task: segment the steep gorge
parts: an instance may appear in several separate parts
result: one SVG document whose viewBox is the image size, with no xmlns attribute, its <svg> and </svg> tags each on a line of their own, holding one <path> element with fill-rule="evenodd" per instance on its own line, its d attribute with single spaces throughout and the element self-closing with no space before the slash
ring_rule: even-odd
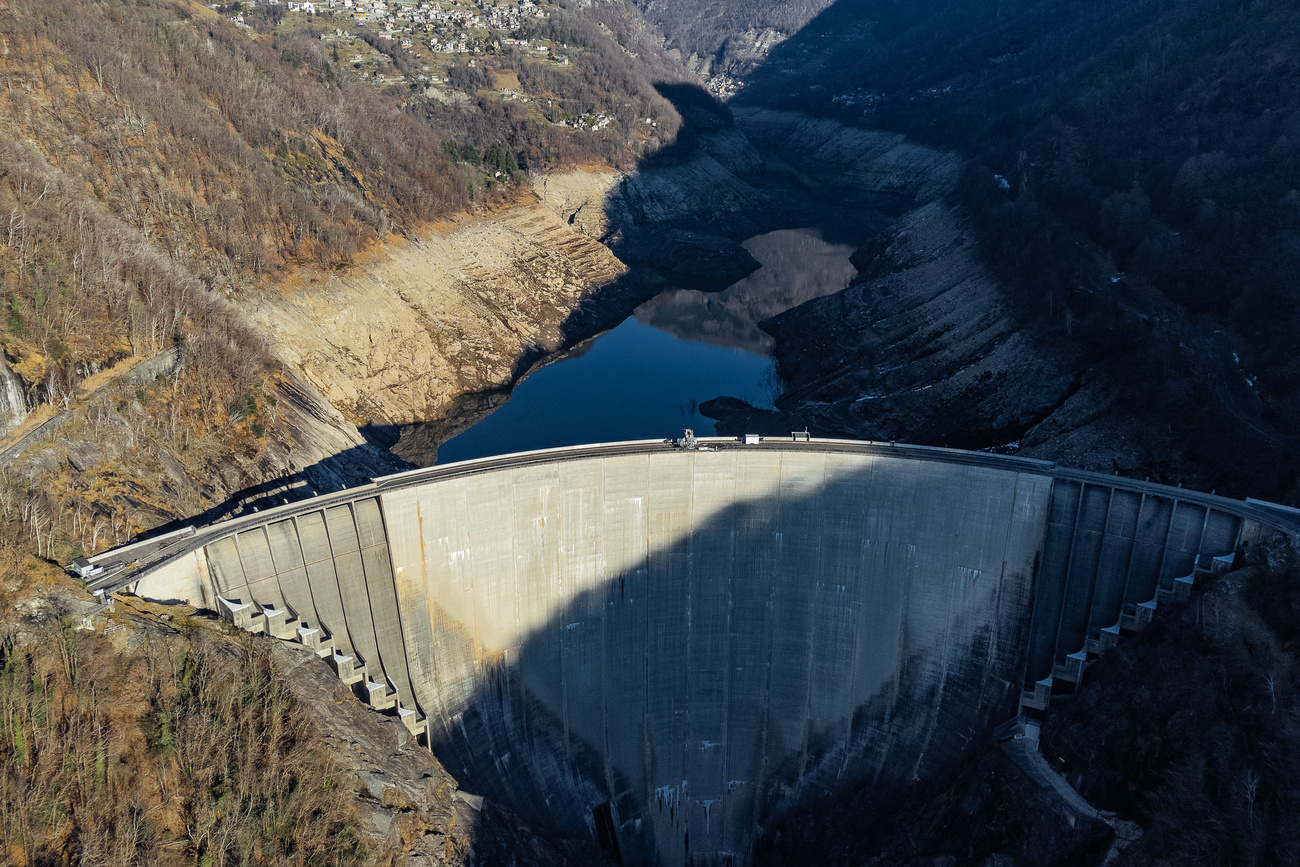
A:
<svg viewBox="0 0 1300 867">
<path fill-rule="evenodd" d="M 897 134 L 859 129 L 794 113 L 745 109 L 699 138 L 694 150 L 629 173 L 589 169 L 533 178 L 538 195 L 495 213 L 432 228 L 419 238 L 388 245 L 346 271 L 300 277 L 292 291 L 267 291 L 254 317 L 282 356 L 353 422 L 373 426 L 384 443 L 401 437 L 397 452 L 418 463 L 430 463 L 437 444 L 498 404 L 521 376 L 559 351 L 615 323 L 637 303 L 666 288 L 699 283 L 706 290 L 722 288 L 747 268 L 736 241 L 773 226 L 817 223 L 818 201 L 833 201 L 845 221 L 882 207 L 902 216 L 853 255 L 860 274 L 848 290 L 813 301 L 763 323 L 773 336 L 787 390 L 775 414 L 719 401 L 712 410 L 725 431 L 775 433 L 808 427 L 816 432 L 981 448 L 1002 446 L 1105 471 L 1143 466 L 1140 431 L 1069 344 L 1023 326 L 1005 284 L 983 262 L 965 215 L 947 200 L 964 168 L 959 155 L 920 146 Z"/>
<path fill-rule="evenodd" d="M 237 390 L 194 399 L 186 417 L 166 409 L 205 362 L 201 357 L 153 382 L 126 382 L 77 411 L 60 431 L 25 452 L 5 478 L 6 510 L 32 507 L 22 488 L 54 491 L 75 514 L 66 540 L 35 543 L 40 556 L 66 560 L 74 547 L 102 547 L 175 517 L 204 512 L 214 518 L 310 493 L 347 486 L 402 465 L 385 447 L 413 462 L 429 462 L 439 442 L 504 399 L 518 379 L 583 339 L 617 322 L 634 304 L 671 285 L 717 290 L 754 267 L 737 242 L 767 228 L 845 218 L 865 207 L 898 214 L 898 219 L 853 256 L 860 273 L 851 288 L 767 320 L 788 389 L 775 414 L 719 402 L 724 431 L 787 433 L 790 429 L 1011 451 L 1104 471 L 1151 472 L 1170 481 L 1196 471 L 1195 463 L 1160 439 L 1116 393 L 1104 370 L 1080 357 L 1065 325 L 1028 329 L 1003 274 L 990 268 L 977 243 L 979 229 L 951 199 L 967 168 L 962 155 L 920 145 L 897 132 L 874 131 L 800 114 L 751 107 L 695 116 L 679 146 L 633 169 L 593 166 L 532 173 L 531 192 L 489 197 L 439 222 L 415 221 L 324 266 L 302 261 L 265 282 L 244 280 L 236 262 L 256 249 L 232 248 L 215 257 L 179 243 L 176 261 L 202 261 L 203 290 L 232 297 L 253 340 L 247 358 L 257 373 Z M 168 203 L 168 176 L 145 171 L 155 193 L 117 198 L 122 188 L 102 187 L 91 193 L 132 232 L 153 225 L 155 241 L 187 236 L 158 222 Z M 21 252 L 20 266 L 38 266 L 14 294 L 29 323 L 64 274 Z M 156 121 L 136 115 L 110 128 L 122 144 L 112 170 L 140 170 L 139 142 Z M 313 136 L 292 136 L 281 161 L 314 165 Z M 1192 342 L 1185 352 L 1213 355 L 1213 366 L 1226 354 L 1221 345 Z M 57 171 L 81 179 L 76 162 L 54 152 Z M 217 432 L 201 437 L 195 419 L 210 408 Z M 339 180 L 347 181 L 343 151 L 324 141 L 320 153 L 339 158 Z M 9 68 L 6 73 L 30 93 L 37 81 Z M 231 219 L 229 195 L 207 222 Z M 8 343 L 16 357 L 34 358 L 28 344 Z M 50 519 L 38 511 L 36 539 Z M 29 207 L 39 190 L 17 196 Z M 1194 332 L 1170 329 L 1171 341 Z"/>
</svg>

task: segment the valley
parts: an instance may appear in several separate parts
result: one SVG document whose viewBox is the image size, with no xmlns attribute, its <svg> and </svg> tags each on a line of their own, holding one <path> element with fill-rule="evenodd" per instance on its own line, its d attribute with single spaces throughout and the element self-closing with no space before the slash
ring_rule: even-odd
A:
<svg viewBox="0 0 1300 867">
<path fill-rule="evenodd" d="M 1298 59 L 1285 2 L 1101 5 L 1089 13 L 1057 0 L 760 3 L 597 0 L 292 4 L 11 0 L 0 5 L 0 458 L 1 700 L 0 838 L 15 840 L 0 862 L 29 865 L 77 855 L 113 863 L 308 863 L 343 839 L 352 864 L 609 863 L 608 832 L 519 814 L 472 791 L 392 724 L 341 711 L 325 664 L 260 638 L 241 637 L 181 605 L 100 610 L 61 566 L 142 536 L 237 519 L 415 467 L 544 446 L 704 433 L 841 438 L 966 449 L 1226 495 L 1300 504 L 1296 363 Z M 1044 757 L 1084 795 L 1146 831 L 1115 863 L 1294 864 L 1295 673 L 1295 547 L 1276 540 L 1252 548 L 1227 579 L 1197 588 L 1184 609 L 1089 665 L 1079 686 L 1043 719 Z M 987 738 L 952 750 L 948 766 L 906 784 L 810 798 L 757 827 L 754 864 L 1101 864 L 1112 826 L 1068 821 Z M 310 788 L 300 853 L 278 831 L 254 857 L 255 812 L 222 812 L 228 794 L 273 813 L 298 790 L 252 793 L 234 768 L 204 790 L 197 714 L 231 700 L 219 685 L 243 664 L 255 713 L 314 732 L 302 741 L 273 741 L 263 761 L 343 781 L 346 798 Z M 1216 762 L 1176 710 L 1193 706 L 1233 758 Z M 148 668 L 117 705 L 100 701 L 99 684 Z M 1121 692 L 1150 689 L 1163 718 L 1150 722 Z M 1199 809 L 1213 827 L 1184 846 L 1175 830 Z M 90 746 L 78 752 L 61 739 L 75 729 Z M 71 716 L 46 715 L 56 693 Z"/>
</svg>

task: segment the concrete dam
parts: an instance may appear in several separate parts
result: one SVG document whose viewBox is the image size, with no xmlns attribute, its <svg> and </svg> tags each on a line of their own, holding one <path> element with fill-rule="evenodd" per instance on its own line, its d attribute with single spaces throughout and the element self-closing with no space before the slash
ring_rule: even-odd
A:
<svg viewBox="0 0 1300 867">
<path fill-rule="evenodd" d="M 1043 461 L 893 444 L 745 437 L 700 439 L 692 449 L 658 441 L 575 447 L 476 460 L 377 479 L 369 485 L 127 545 L 81 564 L 92 591 L 128 590 L 157 601 L 179 600 L 220 613 L 242 627 L 311 645 L 370 705 L 401 717 L 467 789 L 508 805 L 529 821 L 572 836 L 590 836 L 628 865 L 746 864 L 761 830 L 799 803 L 863 786 L 902 784 L 940 772 L 1020 708 L 1044 709 L 1053 690 L 1079 680 L 1086 660 L 1147 623 L 1161 604 L 1185 596 L 1195 578 L 1228 568 L 1234 556 L 1270 532 L 1296 533 L 1298 514 L 1279 507 L 1065 469 Z"/>
</svg>

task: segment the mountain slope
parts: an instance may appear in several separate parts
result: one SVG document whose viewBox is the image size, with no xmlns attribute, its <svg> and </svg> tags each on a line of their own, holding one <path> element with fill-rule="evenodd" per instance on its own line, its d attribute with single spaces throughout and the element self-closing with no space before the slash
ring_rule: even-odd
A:
<svg viewBox="0 0 1300 867">
<path fill-rule="evenodd" d="M 462 262 L 430 275 L 438 306 L 419 312 L 445 346 L 477 346 L 460 361 L 474 376 L 447 371 L 429 399 L 405 405 L 323 398 L 355 387 L 289 341 L 271 311 L 319 309 L 318 288 L 336 279 L 384 292 L 382 275 L 416 267 L 402 252 L 443 243 L 459 222 L 491 227 L 521 206 L 537 220 L 555 219 L 535 204 L 522 172 L 493 177 L 483 158 L 534 169 L 631 162 L 639 152 L 671 144 L 681 119 L 651 82 L 673 77 L 668 59 L 648 47 L 652 30 L 616 5 L 585 13 L 557 4 L 534 28 L 545 37 L 569 40 L 572 58 L 561 81 L 521 75 L 561 105 L 610 106 L 618 123 L 599 130 L 552 123 L 481 85 L 486 75 L 451 76 L 468 88 L 448 107 L 415 86 L 397 89 L 369 84 L 308 27 L 242 28 L 191 0 L 98 3 L 87 0 L 16 0 L 0 9 L 0 201 L 6 225 L 0 236 L 0 341 L 6 430 L 32 416 L 17 438 L 60 411 L 75 410 L 58 435 L 28 446 L 0 479 L 6 497 L 0 561 L 12 587 L 20 585 L 28 553 L 62 561 L 177 517 L 239 507 L 249 496 L 225 503 L 240 488 L 283 497 L 357 481 L 402 465 L 355 428 L 434 415 L 463 392 L 510 382 L 520 358 L 557 345 L 559 326 L 621 267 L 609 252 L 564 226 L 498 256 L 493 229 L 462 245 Z M 503 338 L 483 340 L 483 309 L 508 314 L 513 293 L 526 284 L 536 303 L 526 318 L 539 332 L 508 324 Z M 178 362 L 156 380 L 101 387 L 107 374 L 174 349 Z M 517 52 L 484 55 L 483 65 L 495 74 L 541 67 Z M 472 262 L 497 255 L 497 280 Z M 379 39 L 393 62 L 404 62 L 394 41 Z M 375 312 L 363 305 L 339 315 L 364 319 Z M 547 246 L 567 249 L 552 263 Z M 376 376 L 367 358 L 360 378 Z M 383 303 L 405 304 L 391 291 Z"/>
<path fill-rule="evenodd" d="M 1076 352 L 1089 379 L 1103 382 L 1113 412 L 1138 417 L 1142 469 L 1159 478 L 1278 498 L 1297 497 L 1300 388 L 1293 349 L 1300 337 L 1300 214 L 1297 187 L 1300 55 L 1291 34 L 1300 26 L 1300 9 L 1280 0 L 1227 5 L 1206 0 L 1174 4 L 1076 4 L 1054 0 L 1008 0 L 995 4 L 944 2 L 916 7 L 911 18 L 885 27 L 876 0 L 840 0 L 772 52 L 736 98 L 742 106 L 784 105 L 959 152 L 969 171 L 950 199 L 968 217 L 984 262 L 1005 286 L 1019 323 L 1041 334 L 1045 345 Z"/>
</svg>

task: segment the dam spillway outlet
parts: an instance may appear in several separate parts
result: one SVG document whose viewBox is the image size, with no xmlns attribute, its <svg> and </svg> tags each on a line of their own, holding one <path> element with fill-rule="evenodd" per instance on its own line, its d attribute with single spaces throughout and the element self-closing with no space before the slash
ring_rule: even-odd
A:
<svg viewBox="0 0 1300 867">
<path fill-rule="evenodd" d="M 1077 673 L 1074 662 L 1193 579 L 1214 557 L 1228 556 L 1268 521 L 1238 501 L 1058 469 L 1044 462 L 940 450 L 835 441 L 702 441 L 699 450 L 652 442 L 560 449 L 414 471 L 354 489 L 99 555 L 96 563 L 132 562 L 100 582 L 223 612 L 246 628 L 311 644 L 371 705 L 398 714 L 466 788 L 509 805 L 528 820 L 567 835 L 591 837 L 628 864 L 745 864 L 762 829 L 802 802 L 853 787 L 893 785 L 939 773 L 997 723 L 1046 701 L 1041 686 Z"/>
</svg>

